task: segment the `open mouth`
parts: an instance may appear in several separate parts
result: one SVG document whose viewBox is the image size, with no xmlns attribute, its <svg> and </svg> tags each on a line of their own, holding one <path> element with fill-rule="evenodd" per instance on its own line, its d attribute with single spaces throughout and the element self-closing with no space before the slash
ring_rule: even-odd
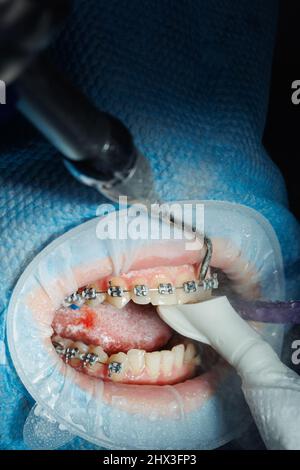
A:
<svg viewBox="0 0 300 470">
<path fill-rule="evenodd" d="M 196 378 L 209 371 L 220 357 L 208 346 L 183 337 L 170 328 L 157 314 L 156 306 L 176 304 L 193 303 L 208 299 L 212 294 L 214 275 L 213 270 L 209 269 L 205 280 L 199 285 L 198 276 L 201 263 L 197 260 L 186 260 L 181 257 L 181 263 L 176 264 L 176 255 L 170 264 L 159 265 L 159 258 L 145 261 L 144 265 L 115 277 L 108 275 L 80 288 L 77 292 L 64 300 L 60 308 L 56 310 L 52 324 L 53 331 L 52 342 L 57 352 L 68 365 L 80 372 L 110 382 L 121 384 L 148 385 L 169 385 L 180 384 L 190 379 Z M 240 253 L 233 263 L 229 263 L 228 275 L 232 277 L 237 293 L 245 281 L 237 277 L 234 267 L 241 269 Z M 220 264 L 218 250 L 216 250 L 215 265 Z M 223 262 L 226 272 L 225 258 Z"/>
<path fill-rule="evenodd" d="M 214 274 L 218 274 L 219 284 L 216 294 L 226 293 L 237 297 L 256 299 L 260 297 L 260 286 L 256 270 L 238 247 L 228 239 L 214 237 L 210 239 L 213 248 L 205 278 L 200 276 L 208 251 L 208 245 L 204 243 L 201 249 L 187 250 L 185 240 L 161 240 L 148 243 L 113 243 L 106 256 L 95 257 L 93 248 L 93 258 L 71 270 L 64 267 L 65 250 L 60 249 L 57 254 L 60 268 L 53 279 L 53 261 L 40 271 L 44 276 L 47 271 L 51 272 L 51 283 L 43 284 L 46 295 L 42 291 L 30 294 L 28 307 L 51 325 L 52 352 L 62 359 L 63 366 L 57 365 L 66 376 L 74 372 L 81 389 L 93 391 L 97 383 L 101 388 L 101 397 L 103 402 L 117 409 L 141 416 L 160 415 L 178 417 L 189 411 L 198 409 L 213 396 L 220 384 L 230 373 L 230 367 L 210 347 L 177 334 L 160 318 L 156 310 L 157 305 L 192 303 L 208 299 L 212 294 Z M 90 255 L 90 244 L 80 238 L 80 254 Z M 75 254 L 79 251 L 77 246 L 66 251 Z"/>
<path fill-rule="evenodd" d="M 55 334 L 52 339 L 58 353 L 73 367 L 89 375 L 95 376 L 104 380 L 130 384 L 150 384 L 163 385 L 179 383 L 194 376 L 201 370 L 207 369 L 207 355 L 201 354 L 204 345 L 200 345 L 177 334 L 161 320 L 156 311 L 156 305 L 195 302 L 209 298 L 211 294 L 210 290 L 198 287 L 196 278 L 197 266 L 187 264 L 179 266 L 164 266 L 133 271 L 116 278 L 101 279 L 88 288 L 90 293 L 93 288 L 96 292 L 110 291 L 110 295 L 101 293 L 88 300 L 82 305 L 75 299 L 69 299 L 72 303 L 57 310 L 52 324 Z"/>
</svg>

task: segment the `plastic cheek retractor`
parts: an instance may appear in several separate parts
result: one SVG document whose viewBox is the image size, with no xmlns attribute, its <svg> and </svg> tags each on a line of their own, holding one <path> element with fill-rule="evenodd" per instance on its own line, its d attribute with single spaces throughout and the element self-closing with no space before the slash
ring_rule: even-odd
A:
<svg viewBox="0 0 300 470">
<path fill-rule="evenodd" d="M 97 279 L 127 273 L 133 269 L 142 269 L 142 265 L 156 259 L 163 265 L 175 258 L 183 260 L 182 256 L 191 259 L 191 253 L 185 251 L 183 240 L 134 240 L 128 239 L 104 240 L 97 237 L 97 229 L 100 219 L 94 219 L 72 230 L 56 240 L 46 248 L 32 261 L 19 280 L 11 299 L 7 320 L 9 348 L 17 371 L 26 388 L 36 401 L 38 406 L 30 415 L 24 429 L 27 444 L 34 448 L 55 448 L 74 435 L 80 436 L 96 445 L 108 448 L 209 449 L 217 447 L 238 436 L 250 423 L 249 412 L 240 389 L 240 379 L 222 360 L 218 360 L 212 367 L 193 379 L 174 385 L 153 385 L 143 386 L 104 382 L 77 371 L 61 360 L 51 342 L 53 333 L 52 323 L 55 311 L 60 308 L 63 299 L 83 286 L 93 284 Z M 242 261 L 240 254 L 254 266 L 263 297 L 272 300 L 283 299 L 282 274 L 282 264 L 277 240 L 269 224 L 255 211 L 233 204 L 217 202 L 205 202 L 205 233 L 213 241 L 214 251 L 212 265 L 232 276 L 234 263 L 245 281 L 235 286 L 252 293 L 254 278 L 249 275 L 250 263 Z M 263 332 L 279 349 L 282 335 L 282 327 L 266 325 L 261 327 Z M 120 211 L 121 222 L 126 225 L 126 218 Z M 49 441 L 49 433 L 54 437 Z"/>
</svg>

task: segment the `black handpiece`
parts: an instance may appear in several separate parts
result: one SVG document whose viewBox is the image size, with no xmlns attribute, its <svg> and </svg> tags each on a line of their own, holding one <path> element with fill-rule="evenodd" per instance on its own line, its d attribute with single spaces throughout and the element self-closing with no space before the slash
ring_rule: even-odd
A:
<svg viewBox="0 0 300 470">
<path fill-rule="evenodd" d="M 103 181 L 111 181 L 115 179 L 116 172 L 122 173 L 125 177 L 135 165 L 137 157 L 131 134 L 121 121 L 110 115 L 99 110 L 68 80 L 54 67 L 40 57 L 22 75 L 15 83 L 16 88 L 20 96 L 19 108 L 23 113 L 61 152 L 74 166 L 79 172 L 84 174 L 88 177 Z"/>
<path fill-rule="evenodd" d="M 47 47 L 56 31 L 61 25 L 68 13 L 71 5 L 70 0 L 0 0 L 0 78 L 7 84 L 12 83 L 35 59 L 39 53 Z"/>
<path fill-rule="evenodd" d="M 40 55 L 41 51 L 46 48 L 55 31 L 67 14 L 70 3 L 69 0 L 1 0 L 0 5 L 0 50 L 5 49 L 0 61 L 0 77 L 13 85 L 19 97 L 18 108 L 53 144 L 65 157 L 66 166 L 77 179 L 83 183 L 94 187 L 111 199 L 118 200 L 118 195 L 127 195 L 130 202 L 154 199 L 152 176 L 148 162 L 136 149 L 130 132 L 117 118 L 102 112 L 59 71 Z"/>
</svg>

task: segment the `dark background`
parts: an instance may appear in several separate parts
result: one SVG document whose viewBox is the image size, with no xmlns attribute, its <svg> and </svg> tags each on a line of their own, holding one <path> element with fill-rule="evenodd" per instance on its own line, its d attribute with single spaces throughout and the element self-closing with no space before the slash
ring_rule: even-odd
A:
<svg viewBox="0 0 300 470">
<path fill-rule="evenodd" d="M 300 0 L 281 0 L 278 26 L 277 41 L 274 55 L 271 90 L 270 94 L 269 109 L 266 125 L 264 139 L 264 144 L 270 156 L 279 167 L 284 175 L 287 185 L 291 209 L 300 221 L 300 167 L 299 163 L 300 155 L 300 104 L 296 106 L 291 101 L 292 90 L 291 85 L 294 80 L 300 80 Z"/>
<path fill-rule="evenodd" d="M 300 80 L 300 0 L 281 0 L 276 45 L 274 53 L 271 88 L 270 92 L 269 107 L 264 136 L 264 144 L 273 161 L 279 166 L 286 181 L 291 209 L 300 221 L 300 167 L 299 163 L 300 157 L 300 105 L 294 105 L 291 100 L 292 91 L 291 85 L 294 80 Z M 300 374 L 300 365 L 296 366 L 291 363 L 291 343 L 300 337 L 300 325 L 293 326 L 285 338 L 283 356 L 285 363 Z"/>
</svg>

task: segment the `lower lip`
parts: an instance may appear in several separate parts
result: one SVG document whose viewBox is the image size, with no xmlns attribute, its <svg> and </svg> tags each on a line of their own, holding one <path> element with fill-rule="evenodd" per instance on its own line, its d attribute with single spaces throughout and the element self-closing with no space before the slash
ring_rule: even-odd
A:
<svg viewBox="0 0 300 470">
<path fill-rule="evenodd" d="M 194 378 L 175 385 L 146 385 L 124 384 L 117 383 L 110 381 L 106 382 L 74 370 L 72 370 L 76 376 L 76 385 L 81 387 L 86 393 L 90 393 L 94 389 L 93 384 L 98 383 L 102 383 L 100 400 L 111 406 L 117 407 L 123 411 L 132 414 L 138 414 L 147 417 L 154 415 L 162 416 L 173 419 L 178 419 L 184 414 L 191 412 L 201 407 L 215 394 L 217 389 L 221 384 L 229 375 L 231 368 L 223 359 L 219 358 L 210 370 Z M 52 353 L 57 361 L 61 362 L 60 373 L 66 377 L 71 366 L 64 363 L 57 355 L 54 349 Z M 48 350 L 50 338 L 46 338 L 45 345 Z"/>
<path fill-rule="evenodd" d="M 147 385 L 135 385 L 117 384 L 110 382 L 105 382 L 103 397 L 106 402 L 111 405 L 117 406 L 123 411 L 147 416 L 151 413 L 162 415 L 171 418 L 178 418 L 181 414 L 190 412 L 197 408 L 201 407 L 216 391 L 222 380 L 226 377 L 230 370 L 228 366 L 224 367 L 224 363 L 221 359 L 211 370 L 193 379 L 171 386 Z M 176 397 L 174 402 L 175 406 L 170 403 L 172 394 Z M 181 405 L 181 409 L 177 409 L 179 401 Z"/>
</svg>

